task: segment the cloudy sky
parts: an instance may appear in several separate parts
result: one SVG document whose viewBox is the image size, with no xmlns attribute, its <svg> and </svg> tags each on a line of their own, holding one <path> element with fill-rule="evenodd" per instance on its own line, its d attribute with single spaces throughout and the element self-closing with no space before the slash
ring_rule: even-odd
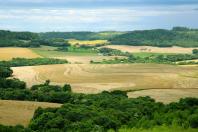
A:
<svg viewBox="0 0 198 132">
<path fill-rule="evenodd" d="M 147 29 L 162 28 L 170 29 L 174 26 L 185 26 L 193 28 L 198 28 L 198 0 L 0 0 L 0 29 L 12 30 L 17 31 L 32 31 L 36 32 L 55 31 L 92 31 L 117 30 L 123 31 Z"/>
</svg>

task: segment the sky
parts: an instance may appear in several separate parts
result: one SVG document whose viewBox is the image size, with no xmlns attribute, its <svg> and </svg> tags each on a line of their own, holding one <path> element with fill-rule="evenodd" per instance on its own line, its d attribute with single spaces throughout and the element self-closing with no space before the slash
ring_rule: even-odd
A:
<svg viewBox="0 0 198 132">
<path fill-rule="evenodd" d="M 198 0 L 0 0 L 0 30 L 25 31 L 39 32 L 60 31 L 126 31 L 139 30 L 160 28 L 166 29 L 170 29 L 175 26 L 183 26 L 191 28 L 198 28 Z"/>
</svg>

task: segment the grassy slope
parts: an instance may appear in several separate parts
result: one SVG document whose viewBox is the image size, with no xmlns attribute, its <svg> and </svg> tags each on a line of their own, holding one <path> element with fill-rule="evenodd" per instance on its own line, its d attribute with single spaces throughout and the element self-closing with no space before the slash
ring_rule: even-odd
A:
<svg viewBox="0 0 198 132">
<path fill-rule="evenodd" d="M 76 52 L 72 51 L 74 52 L 67 52 L 55 51 L 56 48 L 54 47 L 46 46 L 42 46 L 39 48 L 31 48 L 33 51 L 41 56 L 46 57 L 57 57 L 72 56 L 88 56 L 90 55 L 93 56 L 98 54 L 94 52 L 75 51 Z"/>
</svg>

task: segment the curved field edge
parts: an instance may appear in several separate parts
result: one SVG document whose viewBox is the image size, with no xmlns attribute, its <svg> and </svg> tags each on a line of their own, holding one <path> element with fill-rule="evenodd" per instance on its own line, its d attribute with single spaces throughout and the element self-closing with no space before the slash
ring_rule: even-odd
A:
<svg viewBox="0 0 198 132">
<path fill-rule="evenodd" d="M 39 102 L 23 101 L 5 100 L 0 100 L 0 124 L 6 125 L 10 126 L 8 125 L 14 126 L 19 124 L 22 125 L 27 126 L 32 118 L 36 109 L 39 107 L 46 108 L 51 107 L 49 108 L 54 108 L 62 106 L 60 105 L 62 104 L 53 103 Z"/>
<path fill-rule="evenodd" d="M 150 97 L 155 99 L 158 102 L 162 102 L 166 104 L 173 102 L 176 102 L 180 100 L 181 98 L 192 97 L 198 98 L 198 88 L 193 88 L 195 89 L 191 88 L 185 89 L 180 88 L 176 89 L 162 89 L 158 88 L 160 89 L 153 89 L 137 90 L 132 92 L 128 92 L 127 94 L 129 98 L 134 98 L 142 96 L 144 97 L 145 96 L 150 96 Z"/>
</svg>

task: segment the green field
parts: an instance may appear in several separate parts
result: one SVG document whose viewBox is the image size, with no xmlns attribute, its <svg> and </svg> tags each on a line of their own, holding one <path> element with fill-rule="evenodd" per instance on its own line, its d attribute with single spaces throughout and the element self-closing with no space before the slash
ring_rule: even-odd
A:
<svg viewBox="0 0 198 132">
<path fill-rule="evenodd" d="M 132 54 L 136 57 L 140 57 L 143 58 L 152 56 L 163 55 L 168 55 L 177 54 L 175 53 L 153 53 L 145 52 L 141 52 L 139 53 L 134 53 Z"/>
<path fill-rule="evenodd" d="M 75 50 L 75 51 L 71 49 L 68 52 L 56 51 L 57 48 L 56 47 L 46 46 L 42 46 L 39 48 L 31 48 L 34 52 L 43 57 L 58 57 L 73 56 L 95 56 L 98 54 L 94 51 L 88 50 Z"/>
</svg>

